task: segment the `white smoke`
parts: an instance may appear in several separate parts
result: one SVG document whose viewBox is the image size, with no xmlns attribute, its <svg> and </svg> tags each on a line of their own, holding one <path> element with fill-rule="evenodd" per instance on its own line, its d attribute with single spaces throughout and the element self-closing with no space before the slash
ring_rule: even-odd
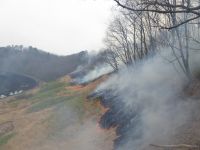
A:
<svg viewBox="0 0 200 150">
<path fill-rule="evenodd" d="M 87 83 L 96 79 L 102 76 L 103 75 L 110 73 L 113 71 L 113 68 L 107 64 L 103 63 L 103 64 L 96 65 L 92 70 L 90 70 L 82 77 L 75 78 L 74 81 L 80 84 L 82 84 Z M 81 66 L 80 68 L 82 69 Z"/>
<path fill-rule="evenodd" d="M 112 67 L 110 67 L 110 66 L 106 64 L 102 64 L 102 65 L 95 66 L 95 68 L 86 74 L 81 80 L 82 83 L 91 81 L 96 79 L 103 75 L 110 73 L 113 71 Z"/>
<path fill-rule="evenodd" d="M 112 145 L 112 144 L 108 143 L 107 140 L 109 136 L 104 131 L 99 129 L 97 118 L 93 116 L 86 118 L 80 118 L 80 114 L 76 112 L 78 111 L 77 110 L 73 110 L 72 108 L 62 104 L 60 106 L 55 109 L 54 110 L 51 115 L 51 116 L 48 120 L 48 124 L 47 128 L 42 131 L 42 136 L 38 136 L 37 138 L 30 139 L 31 142 L 27 142 L 25 139 L 25 145 L 23 140 L 21 143 L 15 146 L 18 149 L 27 149 L 27 145 L 29 145 L 28 149 L 31 150 L 86 150 L 98 150 L 107 149 L 105 150 L 111 149 Z M 112 138 L 110 141 L 112 142 Z"/>
<path fill-rule="evenodd" d="M 115 99 L 122 101 L 126 104 L 127 108 L 124 109 L 124 112 L 129 111 L 130 107 L 132 109 L 140 108 L 140 123 L 129 129 L 130 131 L 127 133 L 131 136 L 136 132 L 141 131 L 141 136 L 136 139 L 127 139 L 126 144 L 119 148 L 119 150 L 129 150 L 131 149 L 138 150 L 146 148 L 149 149 L 149 144 L 165 144 L 169 143 L 174 144 L 170 139 L 176 130 L 184 124 L 188 122 L 187 121 L 192 115 L 190 114 L 199 109 L 193 109 L 197 106 L 197 102 L 190 101 L 186 98 L 183 98 L 182 91 L 187 82 L 184 76 L 177 73 L 172 64 L 166 61 L 158 55 L 143 62 L 136 67 L 121 70 L 118 74 L 113 75 L 105 82 L 99 86 L 96 90 L 97 92 L 109 89 L 112 89 L 114 95 L 119 95 L 117 96 L 121 98 Z M 168 54 L 162 54 L 167 57 L 172 57 Z"/>
</svg>

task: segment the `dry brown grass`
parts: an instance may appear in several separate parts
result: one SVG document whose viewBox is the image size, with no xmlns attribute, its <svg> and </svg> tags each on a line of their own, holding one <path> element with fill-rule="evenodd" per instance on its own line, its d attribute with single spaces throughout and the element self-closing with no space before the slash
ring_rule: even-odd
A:
<svg viewBox="0 0 200 150">
<path fill-rule="evenodd" d="M 112 150 L 113 142 L 114 138 L 116 137 L 114 129 L 106 130 L 99 128 L 98 123 L 100 116 L 106 111 L 101 105 L 98 101 L 88 101 L 86 98 L 87 94 L 91 91 L 101 82 L 108 77 L 104 77 L 100 79 L 89 84 L 85 86 L 69 86 L 65 87 L 65 90 L 71 91 L 69 95 L 63 95 L 66 96 L 71 96 L 77 92 L 81 92 L 84 100 L 83 103 L 83 115 L 81 119 L 72 124 L 65 127 L 62 132 L 68 134 L 68 133 L 72 134 L 72 137 L 67 136 L 61 139 L 53 136 L 51 137 L 53 119 L 55 119 L 51 116 L 55 114 L 54 107 L 46 108 L 37 112 L 27 113 L 27 110 L 32 106 L 32 102 L 28 100 L 24 99 L 19 100 L 11 102 L 13 99 L 10 98 L 3 102 L 0 102 L 0 130 L 1 128 L 1 123 L 12 122 L 14 127 L 12 132 L 16 134 L 8 141 L 8 142 L 0 147 L 3 150 L 60 150 L 68 149 L 73 150 L 81 150 L 82 147 L 88 147 L 88 150 Z M 70 82 L 70 77 L 65 77 L 61 79 L 60 78 L 59 82 Z M 28 91 L 34 95 L 38 92 L 39 88 L 32 91 Z M 56 94 L 65 94 L 65 92 L 60 91 Z M 88 143 L 95 144 L 92 146 L 87 146 Z M 88 126 L 90 128 L 84 128 Z M 93 137 L 95 135 L 98 137 Z"/>
</svg>

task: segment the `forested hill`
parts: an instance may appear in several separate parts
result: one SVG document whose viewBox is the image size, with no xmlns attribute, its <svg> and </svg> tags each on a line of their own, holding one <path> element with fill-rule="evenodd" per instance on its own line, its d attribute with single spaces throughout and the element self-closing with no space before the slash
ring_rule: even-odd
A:
<svg viewBox="0 0 200 150">
<path fill-rule="evenodd" d="M 85 61 L 86 61 L 84 56 L 88 54 L 87 53 L 86 50 L 76 54 L 65 56 L 60 56 L 48 53 L 33 47 L 24 48 L 23 46 L 8 46 L 6 47 L 0 47 L 0 73 L 9 72 L 11 72 L 17 74 L 21 74 L 25 75 L 30 76 L 39 80 L 46 81 L 48 81 L 56 79 L 73 71 L 81 64 L 85 63 Z"/>
</svg>

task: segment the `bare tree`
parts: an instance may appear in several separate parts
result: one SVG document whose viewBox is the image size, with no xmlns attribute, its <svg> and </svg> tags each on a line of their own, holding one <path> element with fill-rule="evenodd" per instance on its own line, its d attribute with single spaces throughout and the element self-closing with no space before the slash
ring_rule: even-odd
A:
<svg viewBox="0 0 200 150">
<path fill-rule="evenodd" d="M 184 24 L 200 18 L 200 14 L 199 9 L 200 11 L 200 6 L 199 2 L 195 2 L 191 3 L 191 1 L 188 1 L 188 3 L 182 3 L 182 1 L 180 0 L 114 0 L 119 6 L 128 10 L 135 12 L 135 11 L 140 12 L 152 12 L 161 14 L 165 15 L 173 13 L 176 14 L 180 14 L 185 13 L 192 14 L 191 16 L 184 20 L 182 20 L 174 25 L 166 27 L 167 26 L 163 27 L 161 25 L 161 28 L 166 29 L 170 29 L 175 28 Z M 189 3 L 190 5 L 187 4 Z"/>
<path fill-rule="evenodd" d="M 150 51 L 154 51 L 159 48 L 157 47 L 160 43 L 161 46 L 165 45 L 171 48 L 175 58 L 176 59 L 169 61 L 173 63 L 178 62 L 180 67 L 183 72 L 188 78 L 190 80 L 192 79 L 192 75 L 189 63 L 190 59 L 189 53 L 190 49 L 190 41 L 198 43 L 199 39 L 192 39 L 190 36 L 190 31 L 191 29 L 190 24 L 194 25 L 198 23 L 200 16 L 200 1 L 182 0 L 114 0 L 120 7 L 122 12 L 126 11 L 127 21 L 131 22 L 134 26 L 132 30 L 134 37 L 133 43 L 134 51 L 134 56 L 138 51 L 137 55 L 140 59 L 149 54 Z M 167 38 L 161 42 L 161 41 L 158 37 L 165 37 L 167 34 Z M 161 31 L 161 29 L 167 29 L 169 30 L 168 34 L 166 31 Z M 135 55 L 133 58 L 135 59 Z M 197 20 L 197 22 L 194 21 Z"/>
</svg>

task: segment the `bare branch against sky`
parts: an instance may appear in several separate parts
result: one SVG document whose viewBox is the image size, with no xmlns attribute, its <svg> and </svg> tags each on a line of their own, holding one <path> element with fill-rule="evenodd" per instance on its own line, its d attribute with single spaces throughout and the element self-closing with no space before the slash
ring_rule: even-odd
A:
<svg viewBox="0 0 200 150">
<path fill-rule="evenodd" d="M 0 5 L 0 18 L 1 22 L 0 29 L 0 46 L 4 46 L 12 44 L 20 45 L 21 44 L 27 46 L 31 45 L 50 52 L 58 54 L 64 54 L 64 55 L 76 52 L 87 49 L 88 50 L 93 50 L 101 48 L 102 42 L 111 12 L 110 10 L 113 4 L 112 1 L 106 0 L 1 0 Z"/>
</svg>

